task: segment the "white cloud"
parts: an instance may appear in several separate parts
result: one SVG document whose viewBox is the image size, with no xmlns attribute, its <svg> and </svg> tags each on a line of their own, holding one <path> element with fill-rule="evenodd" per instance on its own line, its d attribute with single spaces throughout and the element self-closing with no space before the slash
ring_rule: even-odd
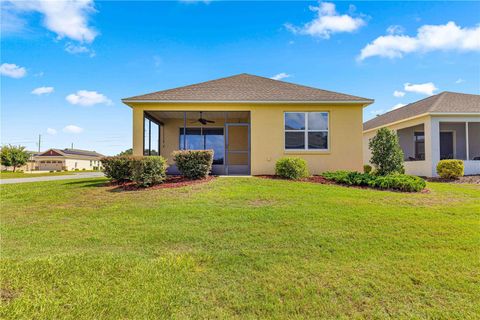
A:
<svg viewBox="0 0 480 320">
<path fill-rule="evenodd" d="M 3 63 L 0 67 L 0 74 L 6 76 L 14 78 L 21 78 L 25 76 L 27 72 L 26 73 L 26 69 L 15 64 Z"/>
<path fill-rule="evenodd" d="M 30 93 L 37 95 L 49 94 L 53 92 L 54 92 L 54 88 L 52 87 L 40 87 L 35 89 Z"/>
<path fill-rule="evenodd" d="M 63 132 L 68 133 L 74 133 L 76 134 L 81 133 L 83 132 L 83 128 L 79 127 L 75 125 L 68 125 L 63 128 Z"/>
<path fill-rule="evenodd" d="M 80 90 L 75 93 L 73 93 L 67 96 L 66 99 L 68 102 L 74 105 L 91 106 L 96 104 L 100 104 L 113 105 L 112 101 L 102 94 L 95 91 Z"/>
<path fill-rule="evenodd" d="M 465 80 L 461 78 L 458 79 L 454 82 L 457 84 L 463 83 L 467 80 Z"/>
<path fill-rule="evenodd" d="M 290 75 L 282 72 L 282 73 L 277 74 L 271 77 L 271 79 L 276 80 L 281 80 L 292 76 Z"/>
<path fill-rule="evenodd" d="M 388 34 L 392 35 L 396 34 L 400 34 L 404 33 L 405 29 L 402 26 L 398 25 L 390 25 L 386 30 Z"/>
<path fill-rule="evenodd" d="M 362 49 L 358 59 L 363 60 L 369 57 L 377 56 L 391 58 L 400 58 L 409 53 L 418 52 L 426 52 L 438 50 L 453 50 L 465 52 L 468 51 L 480 51 L 480 25 L 470 28 L 463 28 L 451 21 L 444 25 L 424 25 L 417 30 L 417 35 L 413 37 L 405 35 L 392 34 L 378 37 Z"/>
<path fill-rule="evenodd" d="M 47 128 L 47 133 L 51 135 L 55 135 L 57 134 L 57 130 L 56 130 L 52 128 Z"/>
<path fill-rule="evenodd" d="M 402 107 L 406 105 L 407 104 L 399 103 L 395 105 L 389 110 L 395 110 Z"/>
<path fill-rule="evenodd" d="M 83 54 L 81 53 L 89 54 L 90 57 L 94 57 L 96 55 L 94 50 L 91 49 L 83 45 L 79 45 L 72 43 L 67 43 L 65 46 L 65 51 L 72 54 Z"/>
<path fill-rule="evenodd" d="M 336 11 L 334 3 L 324 2 L 319 2 L 319 7 L 311 6 L 309 8 L 310 10 L 316 12 L 317 16 L 311 21 L 305 24 L 301 27 L 294 26 L 290 24 L 285 25 L 287 29 L 296 34 L 304 34 L 318 37 L 326 39 L 329 39 L 332 34 L 337 33 L 346 32 L 350 33 L 356 31 L 367 23 L 361 18 L 356 18 L 346 14 L 340 16 Z"/>
<path fill-rule="evenodd" d="M 43 0 L 38 1 L 30 0 L 24 1 L 8 1 L 12 6 L 8 7 L 12 10 L 24 12 L 28 12 L 32 11 L 41 13 L 43 16 L 43 23 L 46 28 L 56 34 L 59 39 L 68 38 L 80 42 L 91 43 L 98 34 L 89 24 L 89 18 L 91 14 L 96 12 L 94 5 L 93 0 L 76 0 L 78 1 L 64 0 L 49 1 Z"/>
<path fill-rule="evenodd" d="M 405 83 L 404 86 L 404 90 L 408 92 L 412 92 L 427 95 L 433 95 L 435 91 L 439 89 L 432 82 L 428 82 L 428 83 L 419 84 L 415 84 Z"/>
<path fill-rule="evenodd" d="M 393 96 L 397 97 L 401 97 L 405 96 L 406 93 L 402 91 L 395 90 L 393 93 Z"/>
</svg>

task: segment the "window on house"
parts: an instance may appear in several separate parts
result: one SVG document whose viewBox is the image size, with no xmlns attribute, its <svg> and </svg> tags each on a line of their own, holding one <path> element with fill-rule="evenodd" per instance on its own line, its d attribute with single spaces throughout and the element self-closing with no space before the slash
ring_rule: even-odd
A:
<svg viewBox="0 0 480 320">
<path fill-rule="evenodd" d="M 285 132 L 285 150 L 326 150 L 329 148 L 328 143 L 328 138 L 329 130 L 328 126 L 329 120 L 329 116 L 328 112 L 287 112 L 284 114 Z"/>
<path fill-rule="evenodd" d="M 425 141 L 424 132 L 414 132 L 415 152 L 415 159 L 418 160 L 425 160 Z"/>
<path fill-rule="evenodd" d="M 179 150 L 214 150 L 214 155 L 213 164 L 217 164 L 222 165 L 224 162 L 225 145 L 223 128 L 203 128 L 186 128 L 186 137 L 184 134 L 184 128 L 180 128 L 179 141 Z"/>
</svg>

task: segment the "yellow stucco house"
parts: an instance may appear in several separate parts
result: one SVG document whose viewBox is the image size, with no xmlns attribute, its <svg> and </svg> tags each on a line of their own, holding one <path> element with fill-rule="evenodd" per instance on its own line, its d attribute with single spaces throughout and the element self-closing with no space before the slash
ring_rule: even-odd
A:
<svg viewBox="0 0 480 320">
<path fill-rule="evenodd" d="M 329 170 L 361 170 L 363 165 L 362 146 L 362 110 L 374 100 L 270 79 L 247 74 L 233 76 L 167 90 L 126 98 L 121 100 L 133 109 L 133 155 L 161 155 L 168 159 L 170 166 L 169 173 L 176 174 L 176 169 L 171 159 L 171 153 L 176 150 L 193 149 L 214 149 L 213 173 L 223 175 L 250 175 L 273 174 L 276 160 L 284 156 L 296 156 L 306 159 L 312 174 L 317 174 Z"/>
</svg>

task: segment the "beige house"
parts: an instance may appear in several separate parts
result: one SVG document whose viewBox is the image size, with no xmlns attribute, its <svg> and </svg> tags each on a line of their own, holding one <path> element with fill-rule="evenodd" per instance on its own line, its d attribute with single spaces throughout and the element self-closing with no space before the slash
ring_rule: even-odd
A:
<svg viewBox="0 0 480 320">
<path fill-rule="evenodd" d="M 379 128 L 386 127 L 396 130 L 404 156 L 406 173 L 415 175 L 431 177 L 436 175 L 436 166 L 441 159 L 460 159 L 464 161 L 466 175 L 480 174 L 480 95 L 446 92 L 438 94 L 386 113 L 364 123 L 364 133 L 363 146 L 364 162 L 369 163 L 371 153 L 368 147 L 369 139 L 373 137 Z"/>
<path fill-rule="evenodd" d="M 303 158 L 307 161 L 311 173 L 316 174 L 329 170 L 361 170 L 363 164 L 362 149 L 362 120 L 363 108 L 372 103 L 370 99 L 295 84 L 247 74 L 241 74 L 182 87 L 126 98 L 121 100 L 133 110 L 133 155 L 163 155 L 170 163 L 169 174 L 177 172 L 171 157 L 173 150 L 192 149 L 214 149 L 213 173 L 225 175 L 250 174 L 274 174 L 275 162 L 283 156 L 295 156 Z"/>
<path fill-rule="evenodd" d="M 77 149 L 50 149 L 44 152 L 36 154 L 33 158 L 35 162 L 35 166 L 34 170 L 45 171 L 53 171 L 66 170 L 70 171 L 81 170 L 101 170 L 101 158 L 105 156 L 94 151 L 90 151 Z"/>
</svg>

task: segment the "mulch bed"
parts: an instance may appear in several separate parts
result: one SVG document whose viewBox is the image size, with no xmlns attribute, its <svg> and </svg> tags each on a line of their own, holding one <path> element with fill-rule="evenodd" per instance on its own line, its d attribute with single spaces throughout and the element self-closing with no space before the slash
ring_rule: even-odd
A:
<svg viewBox="0 0 480 320">
<path fill-rule="evenodd" d="M 366 186 L 346 185 L 347 184 L 336 183 L 335 181 L 329 180 L 325 178 L 322 176 L 312 176 L 307 178 L 296 180 L 291 180 L 285 179 L 275 175 L 260 175 L 256 176 L 256 177 L 268 179 L 279 180 L 294 181 L 307 182 L 323 184 L 343 186 L 344 187 L 360 189 L 367 189 L 379 191 L 383 191 L 396 192 L 405 193 L 407 192 L 396 190 L 377 189 Z M 426 188 L 419 192 L 420 193 L 430 193 L 429 189 Z"/>
<path fill-rule="evenodd" d="M 469 176 L 464 176 L 457 179 L 452 180 L 452 179 L 432 178 L 426 178 L 427 181 L 432 182 L 452 183 L 457 184 L 462 184 L 466 183 L 471 184 L 480 184 L 480 175 L 473 175 Z"/>
<path fill-rule="evenodd" d="M 204 179 L 192 180 L 186 178 L 182 176 L 167 176 L 166 180 L 161 184 L 156 185 L 148 187 L 139 187 L 133 182 L 118 183 L 112 182 L 108 183 L 107 186 L 111 186 L 115 187 L 114 190 L 129 191 L 154 190 L 159 189 L 164 189 L 175 188 L 193 185 L 205 183 L 212 181 L 216 177 L 210 176 Z"/>
</svg>

